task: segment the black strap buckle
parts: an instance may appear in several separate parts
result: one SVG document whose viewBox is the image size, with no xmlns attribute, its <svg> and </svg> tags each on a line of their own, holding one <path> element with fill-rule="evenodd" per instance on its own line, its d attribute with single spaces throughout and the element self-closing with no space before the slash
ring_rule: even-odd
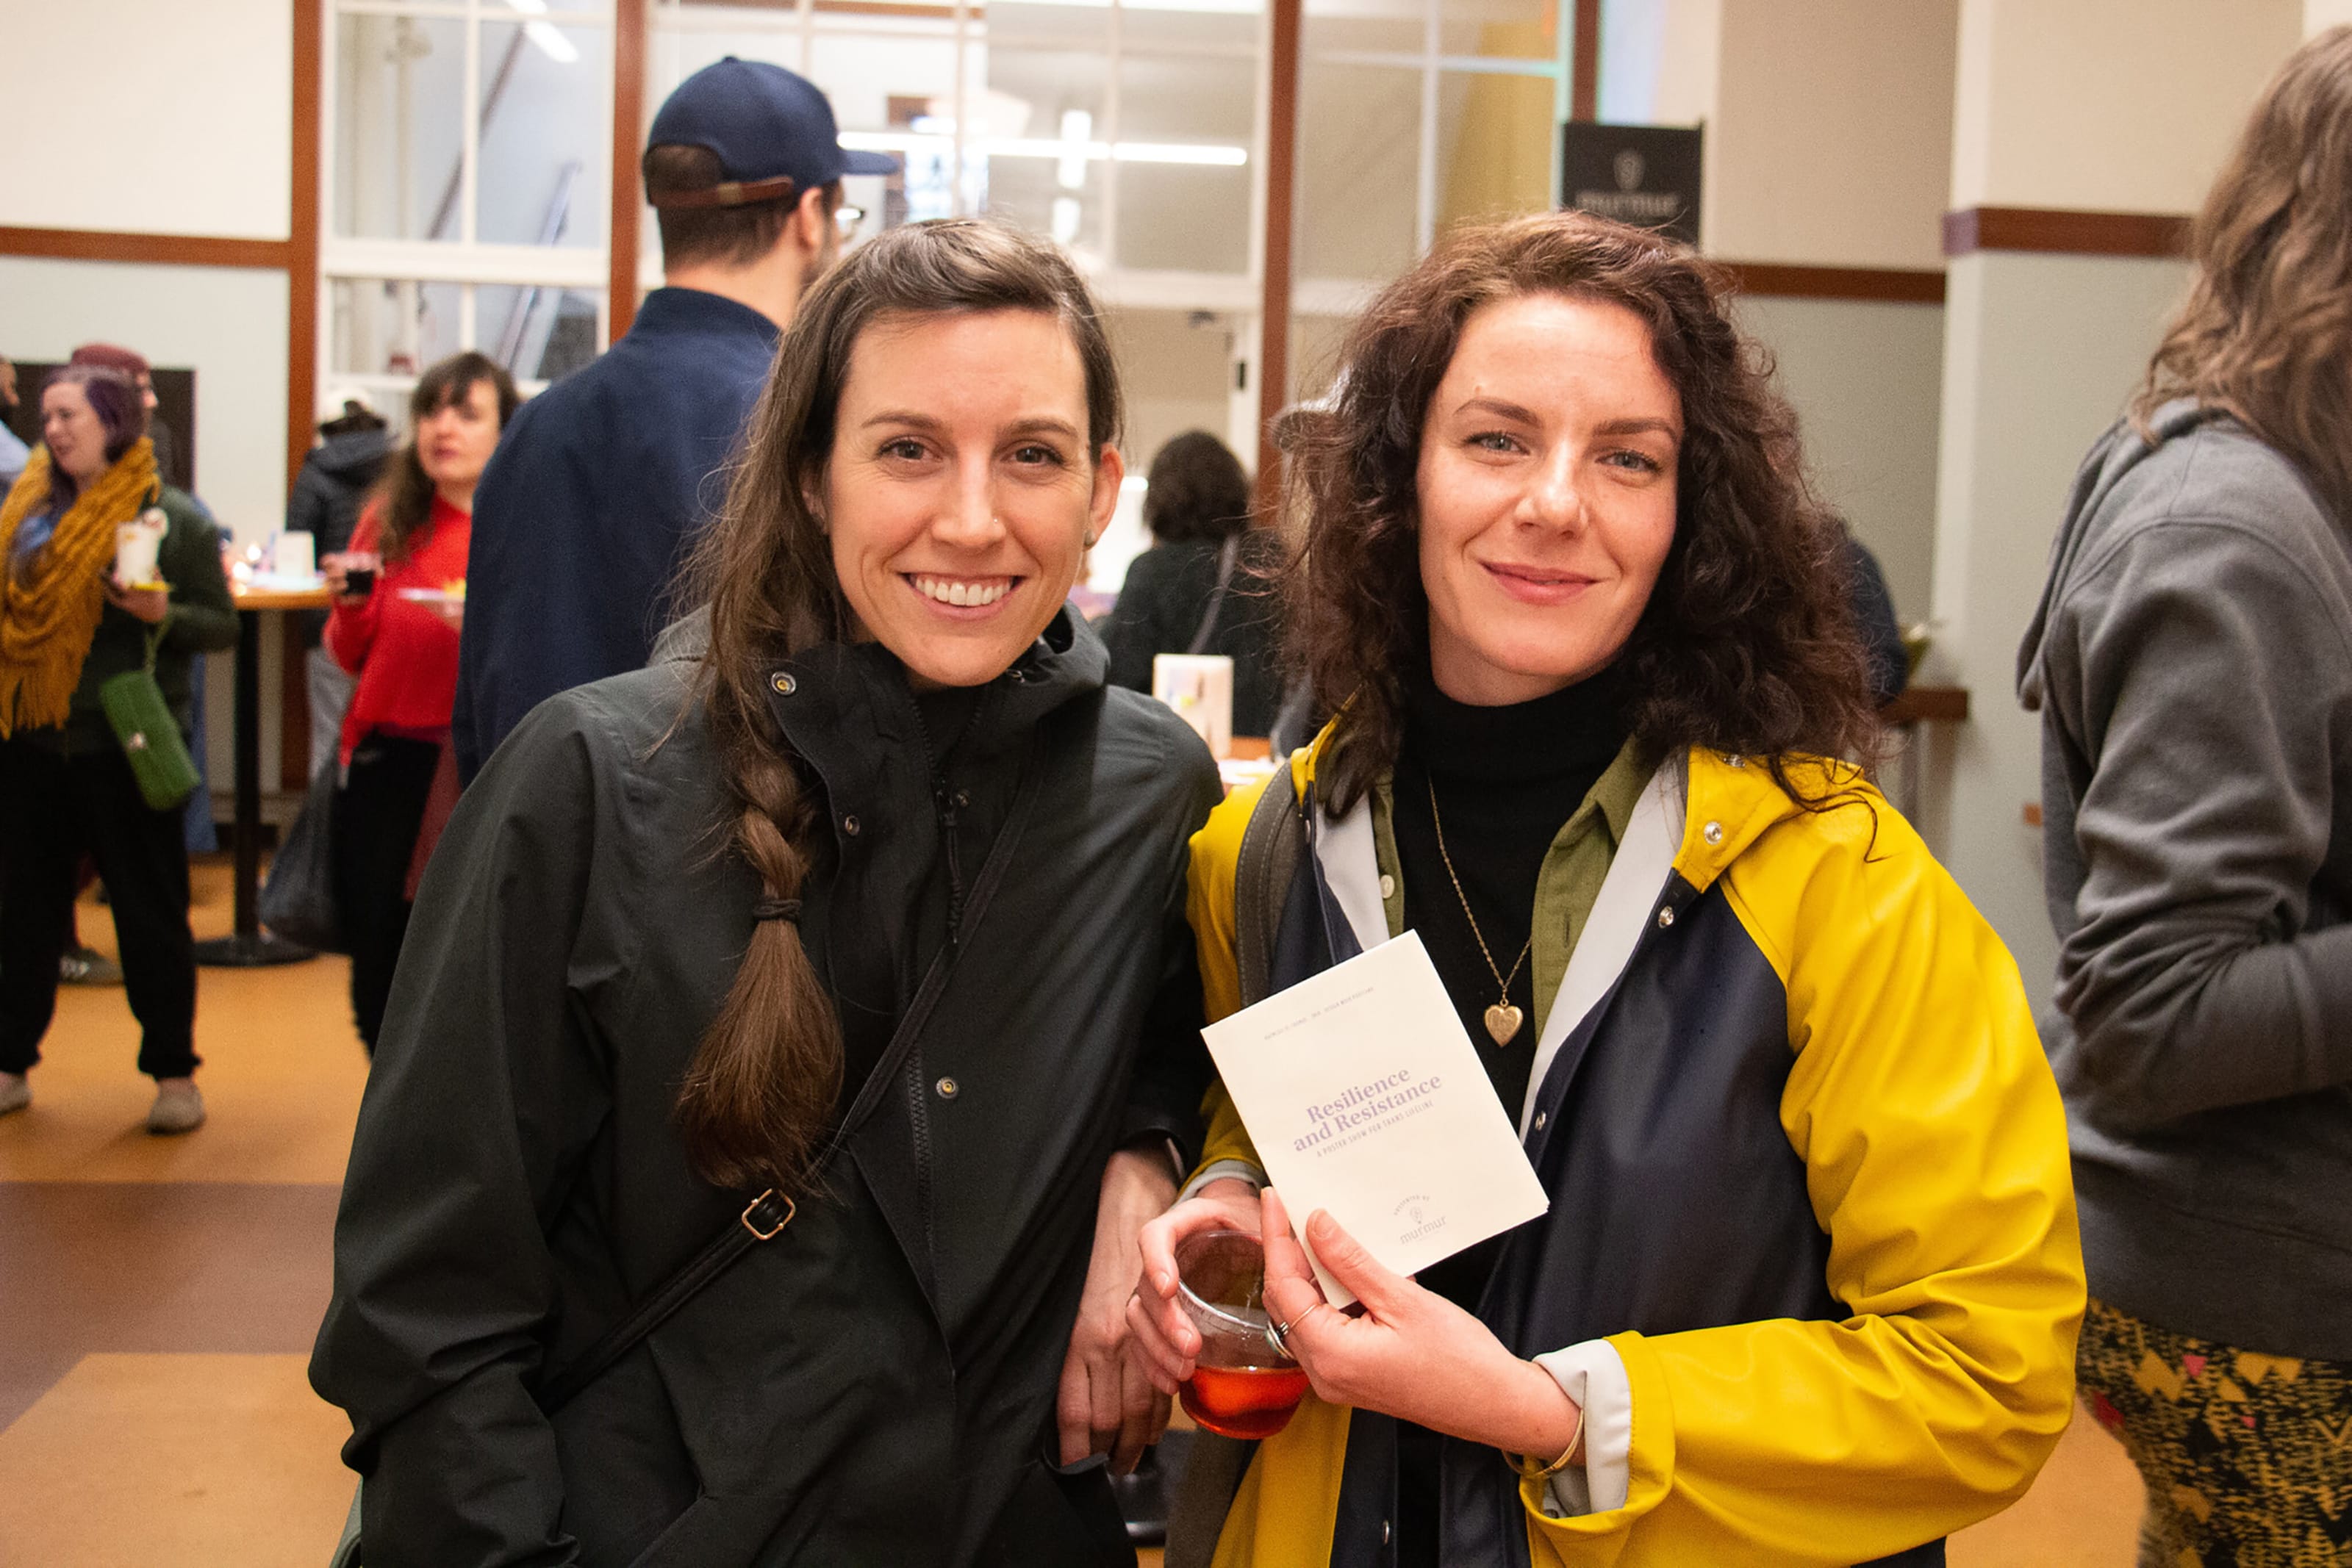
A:
<svg viewBox="0 0 2352 1568">
<path fill-rule="evenodd" d="M 796 1206 L 791 1198 L 771 1188 L 763 1192 L 748 1205 L 740 1216 L 740 1223 L 755 1240 L 764 1242 L 772 1239 L 791 1223 L 796 1216 Z M 782 1206 L 781 1218 L 777 1218 L 778 1205 Z"/>
</svg>

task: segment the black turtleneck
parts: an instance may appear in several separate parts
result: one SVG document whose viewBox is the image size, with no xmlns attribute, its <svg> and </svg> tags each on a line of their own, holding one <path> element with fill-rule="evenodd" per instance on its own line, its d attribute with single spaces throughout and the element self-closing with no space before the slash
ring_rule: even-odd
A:
<svg viewBox="0 0 2352 1568">
<path fill-rule="evenodd" d="M 1531 1071 L 1538 1033 L 1530 956 L 1511 977 L 1507 997 L 1525 1015 L 1516 1036 L 1498 1047 L 1486 1027 L 1485 1013 L 1499 998 L 1494 970 L 1507 973 L 1529 940 L 1536 886 L 1552 840 L 1621 750 L 1627 735 L 1621 675 L 1613 669 L 1531 702 L 1477 707 L 1444 696 L 1425 670 L 1407 686 L 1404 737 L 1394 770 L 1391 821 L 1402 882 L 1404 925 L 1419 934 L 1480 1056 L 1508 1120 L 1516 1126 Z M 1439 1438 L 1426 1428 L 1399 1421 L 1398 1568 L 1435 1568 L 1439 1561 Z M 1418 1282 L 1474 1312 L 1500 1246 L 1496 1238 L 1422 1271 Z M 1471 928 L 1471 916 L 1494 957 L 1491 969 Z M 1454 878 L 1439 852 L 1438 820 Z"/>
<path fill-rule="evenodd" d="M 1544 859 L 1554 837 L 1622 748 L 1627 731 L 1622 713 L 1621 683 L 1613 670 L 1528 703 L 1475 707 L 1446 697 L 1424 673 L 1407 688 L 1404 738 L 1394 771 L 1392 824 L 1402 875 L 1405 925 L 1419 933 L 1485 1064 L 1498 1096 L 1515 1124 L 1526 1091 L 1537 1034 L 1531 956 L 1511 977 L 1507 998 L 1525 1014 L 1517 1034 L 1498 1048 L 1485 1025 L 1485 1012 L 1501 998 L 1495 971 L 1507 973 L 1529 940 L 1535 890 Z M 1459 893 L 1438 849 L 1440 821 Z M 1494 961 L 1490 967 L 1471 928 L 1472 918 Z"/>
</svg>

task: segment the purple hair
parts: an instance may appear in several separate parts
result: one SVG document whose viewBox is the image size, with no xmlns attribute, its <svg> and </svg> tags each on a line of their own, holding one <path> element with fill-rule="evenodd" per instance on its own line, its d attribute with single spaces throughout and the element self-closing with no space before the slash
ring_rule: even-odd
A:
<svg viewBox="0 0 2352 1568">
<path fill-rule="evenodd" d="M 51 371 L 43 382 L 43 392 L 60 384 L 79 385 L 105 433 L 104 453 L 110 465 L 119 460 L 147 432 L 148 415 L 141 391 L 132 378 L 110 366 L 87 363 L 68 363 Z M 70 504 L 79 492 L 79 483 L 58 468 L 51 476 L 52 496 L 61 504 Z"/>
</svg>

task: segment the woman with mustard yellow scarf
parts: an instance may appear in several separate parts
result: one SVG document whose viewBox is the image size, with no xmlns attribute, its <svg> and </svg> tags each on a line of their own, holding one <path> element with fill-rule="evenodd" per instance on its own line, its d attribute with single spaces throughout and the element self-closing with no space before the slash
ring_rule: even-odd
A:
<svg viewBox="0 0 2352 1568">
<path fill-rule="evenodd" d="M 190 729 L 190 656 L 232 646 L 238 632 L 214 526 L 193 497 L 159 481 L 139 389 L 128 377 L 106 368 L 75 365 L 55 371 L 42 391 L 43 443 L 0 506 L 0 1116 L 29 1105 L 28 1074 L 54 1013 L 59 966 L 81 857 L 92 857 L 110 897 L 129 1003 L 143 1031 L 138 1068 L 159 1082 L 149 1131 L 186 1133 L 204 1122 L 204 1104 L 193 1081 L 195 978 L 182 811 L 147 806 L 100 699 L 105 681 L 150 663 L 184 737 Z M 165 524 L 152 572 L 117 581 L 118 528 L 158 513 Z"/>
</svg>

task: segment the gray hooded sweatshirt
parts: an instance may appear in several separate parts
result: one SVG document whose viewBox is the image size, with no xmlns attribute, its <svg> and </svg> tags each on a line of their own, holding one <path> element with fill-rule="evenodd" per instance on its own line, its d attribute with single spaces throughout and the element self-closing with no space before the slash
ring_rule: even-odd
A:
<svg viewBox="0 0 2352 1568">
<path fill-rule="evenodd" d="M 2051 1057 L 2069 1109 L 2088 1280 L 2095 1297 L 2174 1331 L 2271 1354 L 2352 1361 L 2352 538 L 2294 466 L 2233 421 L 2179 402 L 2158 412 L 2153 447 L 2122 423 L 2094 445 L 2074 483 L 2042 602 L 2019 653 L 2019 695 L 2042 715 L 2046 893 L 2060 949 Z"/>
</svg>

